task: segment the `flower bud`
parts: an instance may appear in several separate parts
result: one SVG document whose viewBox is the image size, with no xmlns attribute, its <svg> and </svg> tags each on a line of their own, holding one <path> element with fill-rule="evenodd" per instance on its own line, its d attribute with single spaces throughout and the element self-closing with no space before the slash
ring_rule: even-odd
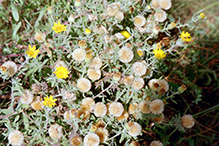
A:
<svg viewBox="0 0 219 146">
<path fill-rule="evenodd" d="M 94 125 L 92 125 L 89 131 L 92 133 L 96 131 L 97 129 L 98 128 Z"/>
<path fill-rule="evenodd" d="M 74 20 L 74 15 L 70 15 L 68 19 L 68 21 L 73 23 L 75 19 Z"/>
<path fill-rule="evenodd" d="M 182 93 L 187 89 L 185 85 L 183 84 L 182 86 L 178 87 L 178 92 L 181 93 Z"/>
<path fill-rule="evenodd" d="M 113 78 L 117 83 L 121 78 L 121 73 L 117 72 L 119 73 L 116 73 L 113 77 Z"/>
<path fill-rule="evenodd" d="M 53 12 L 52 9 L 52 6 L 51 6 L 47 8 L 47 12 L 50 16 Z"/>
<path fill-rule="evenodd" d="M 201 19 L 205 18 L 205 14 L 204 13 L 200 13 L 200 16 L 199 14 L 198 18 L 200 21 Z"/>
<path fill-rule="evenodd" d="M 76 0 L 75 3 L 75 7 L 80 7 L 81 5 L 81 4 L 80 0 Z"/>
</svg>

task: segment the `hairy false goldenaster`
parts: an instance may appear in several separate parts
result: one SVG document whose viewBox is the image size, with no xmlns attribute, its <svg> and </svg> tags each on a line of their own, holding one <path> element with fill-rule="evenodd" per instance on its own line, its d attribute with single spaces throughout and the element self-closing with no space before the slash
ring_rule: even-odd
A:
<svg viewBox="0 0 219 146">
<path fill-rule="evenodd" d="M 183 31 L 182 32 L 180 35 L 180 37 L 183 41 L 187 42 L 190 42 L 192 38 L 190 35 L 190 33 Z"/>
<path fill-rule="evenodd" d="M 31 45 L 29 45 L 27 51 L 25 53 L 32 58 L 32 57 L 36 58 L 37 54 L 40 52 L 38 48 L 36 51 L 36 48 L 35 44 L 32 48 Z"/>
<path fill-rule="evenodd" d="M 164 52 L 164 51 L 159 48 L 155 48 L 157 49 L 153 50 L 154 56 L 155 57 L 159 59 L 159 60 L 164 58 L 166 56 Z"/>
<path fill-rule="evenodd" d="M 57 99 L 53 99 L 53 97 L 51 94 L 50 97 L 46 96 L 47 97 L 44 97 L 43 105 L 46 106 L 50 107 L 51 108 L 56 105 L 55 101 L 57 101 Z"/>
<path fill-rule="evenodd" d="M 64 26 L 66 25 L 60 23 L 60 21 L 57 22 L 59 23 L 54 22 L 54 26 L 51 28 L 57 33 L 61 33 L 63 31 L 67 31 L 66 27 L 68 26 Z"/>
<path fill-rule="evenodd" d="M 68 78 L 69 71 L 67 70 L 68 69 L 62 66 L 58 66 L 60 67 L 56 67 L 56 71 L 52 73 L 55 73 L 57 78 L 62 79 Z"/>
</svg>

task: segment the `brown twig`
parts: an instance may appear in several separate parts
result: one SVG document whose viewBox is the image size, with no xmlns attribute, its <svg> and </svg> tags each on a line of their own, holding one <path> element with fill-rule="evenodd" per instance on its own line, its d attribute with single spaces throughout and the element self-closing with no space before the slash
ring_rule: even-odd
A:
<svg viewBox="0 0 219 146">
<path fill-rule="evenodd" d="M 205 127 L 207 128 L 207 129 L 198 133 L 199 134 L 194 134 L 187 137 L 185 139 L 193 137 L 207 132 L 209 131 L 213 131 L 211 130 L 219 125 L 219 121 L 217 124 L 210 128 Z M 196 122 L 197 122 L 197 121 L 196 120 Z M 198 124 L 199 124 L 199 123 L 198 122 Z"/>
<path fill-rule="evenodd" d="M 10 116 L 11 116 L 15 114 L 17 114 L 17 112 L 13 112 L 15 113 L 7 114 L 9 115 L 0 116 L 0 119 L 7 118 Z"/>
</svg>

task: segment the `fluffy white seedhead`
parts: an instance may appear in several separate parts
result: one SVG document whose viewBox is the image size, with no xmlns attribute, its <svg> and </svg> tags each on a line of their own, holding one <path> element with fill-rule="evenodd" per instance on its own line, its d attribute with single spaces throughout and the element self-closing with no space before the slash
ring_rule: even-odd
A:
<svg viewBox="0 0 219 146">
<path fill-rule="evenodd" d="M 20 131 L 17 130 L 15 131 L 10 132 L 9 137 L 8 135 L 8 139 L 9 143 L 13 145 L 14 146 L 21 145 L 22 144 L 24 140 L 24 136 L 23 135 Z"/>
<path fill-rule="evenodd" d="M 144 86 L 144 82 L 143 78 L 139 77 L 136 77 L 133 82 L 132 85 L 132 86 L 135 90 L 139 90 L 140 89 Z"/>
<path fill-rule="evenodd" d="M 165 11 L 161 10 L 159 10 L 155 12 L 154 17 L 155 15 L 155 20 L 158 22 L 163 22 L 167 19 L 167 15 Z"/>
<path fill-rule="evenodd" d="M 189 115 L 184 115 L 181 119 L 182 122 L 182 126 L 186 128 L 192 128 L 194 126 L 195 122 L 195 120 L 192 115 L 188 114 Z"/>
<path fill-rule="evenodd" d="M 154 114 L 161 114 L 164 110 L 164 104 L 162 100 L 160 99 L 156 99 L 152 101 L 150 105 L 150 111 Z"/>
<path fill-rule="evenodd" d="M 75 49 L 73 52 L 73 55 L 72 53 L 73 59 L 74 59 L 79 62 L 83 61 L 83 59 L 84 61 L 86 57 L 86 53 L 85 49 L 77 48 L 79 49 Z"/>
<path fill-rule="evenodd" d="M 141 26 L 145 25 L 146 19 L 145 20 L 144 16 L 140 15 L 136 16 L 135 15 L 134 21 L 134 25 L 137 27 L 143 27 Z"/>
<path fill-rule="evenodd" d="M 171 8 L 172 5 L 171 0 L 159 0 L 159 6 L 163 9 L 167 10 Z"/>
<path fill-rule="evenodd" d="M 33 97 L 34 97 L 32 93 L 30 93 L 32 92 L 28 90 L 24 90 L 22 95 L 21 96 L 20 100 L 21 102 L 21 103 L 25 104 L 29 104 L 33 101 Z"/>
<path fill-rule="evenodd" d="M 133 124 L 131 128 L 128 132 L 128 134 L 134 137 L 140 135 L 142 130 L 142 129 L 141 125 L 136 122 L 133 122 Z"/>
<path fill-rule="evenodd" d="M 120 61 L 124 63 L 128 63 L 128 62 L 132 61 L 132 60 L 134 56 L 133 52 L 130 48 L 124 47 L 123 47 L 118 51 L 119 59 Z"/>
<path fill-rule="evenodd" d="M 97 134 L 93 133 L 88 133 L 84 138 L 84 146 L 99 146 L 100 140 L 99 136 Z"/>
<path fill-rule="evenodd" d="M 140 76 L 144 75 L 146 73 L 147 67 L 143 62 L 135 62 L 134 64 L 133 62 L 132 69 L 135 75 Z"/>
<path fill-rule="evenodd" d="M 88 79 L 84 78 L 80 78 L 79 80 L 78 78 L 77 85 L 77 86 L 81 92 L 88 92 L 91 88 L 91 83 Z"/>
<path fill-rule="evenodd" d="M 124 109 L 123 105 L 119 102 L 114 102 L 110 104 L 108 110 L 109 108 L 109 113 L 114 116 L 117 117 L 121 116 L 124 110 Z"/>
<path fill-rule="evenodd" d="M 97 102 L 99 103 L 96 103 L 94 110 L 94 115 L 97 117 L 101 117 L 105 116 L 107 112 L 107 108 L 105 104 L 101 102 Z"/>
<path fill-rule="evenodd" d="M 81 107 L 91 112 L 92 112 L 95 106 L 95 102 L 93 98 L 87 97 L 83 99 L 81 105 Z"/>
<path fill-rule="evenodd" d="M 49 130 L 49 134 L 51 138 L 56 139 L 60 139 L 62 135 L 62 126 L 61 126 L 57 124 L 54 124 L 50 126 Z"/>
</svg>

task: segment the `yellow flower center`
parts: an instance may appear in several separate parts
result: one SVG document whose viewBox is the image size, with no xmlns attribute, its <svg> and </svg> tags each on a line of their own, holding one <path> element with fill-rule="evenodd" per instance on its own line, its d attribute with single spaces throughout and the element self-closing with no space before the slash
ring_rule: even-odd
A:
<svg viewBox="0 0 219 146">
<path fill-rule="evenodd" d="M 137 52 L 139 56 L 142 56 L 143 55 L 143 51 L 139 50 Z"/>
<path fill-rule="evenodd" d="M 29 51 L 29 56 L 34 56 L 34 51 Z"/>
<path fill-rule="evenodd" d="M 57 31 L 61 31 L 62 29 L 62 27 L 58 26 L 56 28 Z"/>
</svg>

